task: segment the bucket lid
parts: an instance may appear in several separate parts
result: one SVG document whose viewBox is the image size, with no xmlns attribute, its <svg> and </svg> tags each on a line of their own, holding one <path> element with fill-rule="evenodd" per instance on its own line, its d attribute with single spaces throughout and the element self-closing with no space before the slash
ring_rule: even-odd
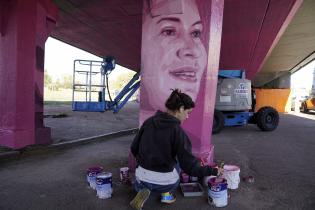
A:
<svg viewBox="0 0 315 210">
<path fill-rule="evenodd" d="M 103 167 L 99 166 L 91 166 L 93 167 L 89 167 L 87 170 L 87 173 L 94 172 L 99 173 L 103 171 Z"/>
<path fill-rule="evenodd" d="M 120 171 L 125 171 L 129 170 L 129 167 L 122 167 L 121 166 Z"/>
<path fill-rule="evenodd" d="M 225 178 L 221 178 L 215 177 L 214 178 L 210 178 L 208 181 L 208 186 L 212 186 L 216 185 L 227 184 L 227 180 Z"/>
<path fill-rule="evenodd" d="M 112 177 L 112 173 L 108 172 L 104 172 L 100 173 L 95 177 L 100 178 L 111 178 Z"/>
<path fill-rule="evenodd" d="M 223 169 L 226 171 L 240 171 L 240 168 L 238 166 L 234 165 L 224 165 Z"/>
</svg>

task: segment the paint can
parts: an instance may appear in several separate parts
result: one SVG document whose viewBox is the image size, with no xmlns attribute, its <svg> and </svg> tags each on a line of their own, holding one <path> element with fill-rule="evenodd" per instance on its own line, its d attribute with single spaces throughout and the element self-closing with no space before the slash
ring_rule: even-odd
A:
<svg viewBox="0 0 315 210">
<path fill-rule="evenodd" d="M 123 167 L 121 168 L 120 169 L 120 181 L 125 184 L 131 183 L 130 182 L 129 168 L 127 167 Z"/>
<path fill-rule="evenodd" d="M 96 184 L 97 196 L 101 199 L 106 199 L 111 197 L 113 192 L 112 183 L 112 173 L 107 172 L 103 172 L 99 174 L 98 174 L 96 178 Z"/>
<path fill-rule="evenodd" d="M 198 177 L 192 176 L 190 176 L 190 181 L 193 182 L 198 182 Z"/>
<path fill-rule="evenodd" d="M 189 181 L 189 175 L 183 172 L 180 174 L 181 182 L 182 183 L 188 183 Z"/>
<path fill-rule="evenodd" d="M 226 179 L 222 178 L 210 178 L 208 182 L 208 203 L 216 207 L 223 207 L 227 206 L 228 202 L 227 187 L 227 183 Z"/>
<path fill-rule="evenodd" d="M 240 175 L 239 177 L 240 172 L 240 168 L 238 166 L 232 165 L 224 165 L 223 169 L 224 169 L 222 174 L 222 178 L 225 178 L 227 180 L 228 188 L 231 189 L 237 189 L 239 185 L 240 179 Z"/>
<path fill-rule="evenodd" d="M 96 176 L 103 171 L 103 167 L 99 166 L 95 166 L 88 168 L 86 174 L 86 178 L 88 183 L 91 188 L 95 190 L 96 186 Z"/>
<path fill-rule="evenodd" d="M 218 176 L 206 176 L 204 177 L 203 178 L 203 185 L 206 187 L 208 187 L 208 183 L 211 178 L 214 178 Z"/>
</svg>

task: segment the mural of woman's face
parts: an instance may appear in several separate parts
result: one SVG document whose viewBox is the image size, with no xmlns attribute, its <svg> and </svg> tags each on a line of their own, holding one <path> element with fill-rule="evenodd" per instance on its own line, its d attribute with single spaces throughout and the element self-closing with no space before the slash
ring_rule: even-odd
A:
<svg viewBox="0 0 315 210">
<path fill-rule="evenodd" d="M 144 15 L 142 31 L 142 86 L 145 90 L 148 98 L 140 100 L 148 100 L 151 107 L 155 109 L 164 109 L 164 103 L 170 94 L 172 89 L 178 88 L 183 92 L 191 96 L 194 101 L 196 100 L 200 85 L 201 77 L 206 66 L 207 62 L 207 56 L 205 48 L 201 40 L 201 36 L 203 32 L 203 26 L 195 0 L 182 0 L 182 14 L 177 14 L 161 15 L 152 17 L 150 13 Z M 166 4 L 170 1 L 163 1 Z"/>
</svg>

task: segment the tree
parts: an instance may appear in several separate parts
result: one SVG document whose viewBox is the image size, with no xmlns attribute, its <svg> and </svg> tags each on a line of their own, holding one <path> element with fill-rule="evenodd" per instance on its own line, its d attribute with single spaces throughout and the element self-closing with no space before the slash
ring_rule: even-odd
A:
<svg viewBox="0 0 315 210">
<path fill-rule="evenodd" d="M 62 80 L 62 84 L 61 86 L 66 89 L 72 89 L 72 87 L 73 79 L 71 75 L 64 75 Z"/>
<path fill-rule="evenodd" d="M 61 85 L 59 77 L 54 84 L 57 91 L 61 88 Z"/>
<path fill-rule="evenodd" d="M 44 72 L 44 86 L 47 87 L 51 85 L 52 83 L 52 78 L 48 73 L 46 69 Z"/>
<path fill-rule="evenodd" d="M 130 81 L 135 74 L 135 72 L 131 71 L 119 75 L 114 79 L 111 80 L 109 75 L 109 87 L 111 91 L 121 91 L 124 86 Z"/>
</svg>

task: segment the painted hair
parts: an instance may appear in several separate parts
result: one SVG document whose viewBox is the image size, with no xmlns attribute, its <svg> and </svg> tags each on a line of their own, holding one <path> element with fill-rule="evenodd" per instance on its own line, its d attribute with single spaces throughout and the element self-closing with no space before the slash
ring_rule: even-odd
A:
<svg viewBox="0 0 315 210">
<path fill-rule="evenodd" d="M 180 109 L 181 106 L 183 106 L 185 110 L 188 109 L 194 108 L 195 106 L 195 104 L 190 96 L 186 94 L 181 92 L 179 89 L 174 89 L 171 94 L 165 103 L 166 108 L 172 111 L 176 111 Z"/>
</svg>

